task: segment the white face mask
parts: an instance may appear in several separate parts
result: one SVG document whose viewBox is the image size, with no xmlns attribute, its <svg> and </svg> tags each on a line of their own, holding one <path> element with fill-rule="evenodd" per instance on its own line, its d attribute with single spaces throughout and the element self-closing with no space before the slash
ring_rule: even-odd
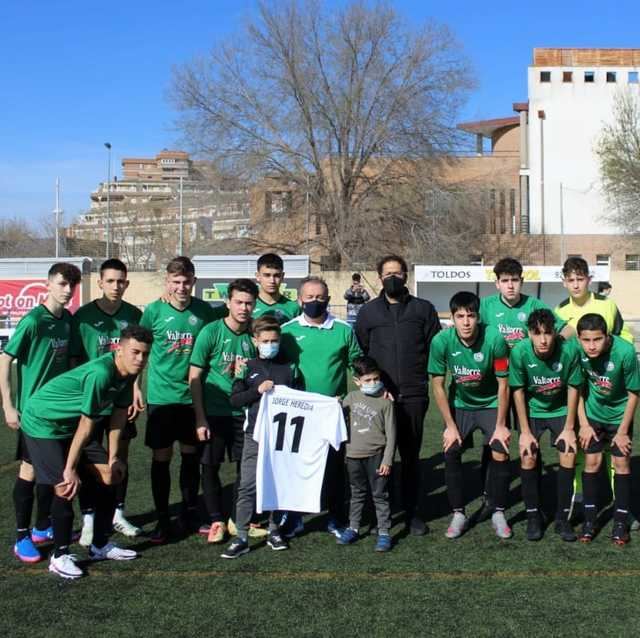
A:
<svg viewBox="0 0 640 638">
<path fill-rule="evenodd" d="M 375 395 L 379 393 L 384 387 L 383 381 L 378 381 L 373 383 L 367 384 L 362 384 L 360 387 L 361 392 L 366 395 Z"/>
<path fill-rule="evenodd" d="M 278 355 L 279 349 L 279 342 L 275 342 L 273 343 L 269 343 L 259 344 L 258 347 L 259 353 L 261 358 L 266 359 L 271 359 Z"/>
</svg>

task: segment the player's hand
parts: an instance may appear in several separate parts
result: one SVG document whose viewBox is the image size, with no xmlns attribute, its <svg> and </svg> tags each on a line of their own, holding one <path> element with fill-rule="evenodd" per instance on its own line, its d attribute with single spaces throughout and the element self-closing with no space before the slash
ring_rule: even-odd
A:
<svg viewBox="0 0 640 638">
<path fill-rule="evenodd" d="M 116 458 L 110 462 L 111 473 L 112 479 L 113 484 L 117 484 L 121 483 L 124 479 L 126 475 L 127 471 L 127 464 L 121 460 Z"/>
<path fill-rule="evenodd" d="M 5 420 L 8 427 L 13 430 L 17 430 L 20 426 L 19 417 L 17 410 L 13 407 L 9 408 L 5 407 L 4 410 Z"/>
<path fill-rule="evenodd" d="M 146 406 L 144 402 L 143 397 L 141 392 L 137 391 L 134 384 L 133 398 L 133 402 L 128 408 L 127 412 L 127 416 L 129 421 L 133 421 L 139 414 L 145 410 Z"/>
<path fill-rule="evenodd" d="M 557 448 L 560 441 L 564 442 L 564 447 L 565 453 L 576 453 L 577 449 L 577 439 L 575 431 L 572 429 L 563 429 L 559 436 L 557 438 L 554 444 Z"/>
<path fill-rule="evenodd" d="M 271 380 L 264 380 L 258 387 L 258 393 L 263 394 L 272 390 L 274 386 L 274 382 Z"/>
<path fill-rule="evenodd" d="M 380 476 L 385 477 L 389 476 L 391 472 L 391 468 L 390 466 L 385 464 L 381 464 L 379 468 L 377 469 L 376 473 Z"/>
<path fill-rule="evenodd" d="M 63 472 L 63 481 L 55 487 L 62 488 L 60 495 L 63 498 L 67 500 L 72 500 L 75 495 L 76 494 L 81 482 L 77 472 L 73 469 L 66 468 Z"/>
<path fill-rule="evenodd" d="M 246 367 L 247 362 L 247 358 L 240 356 L 236 356 L 234 366 L 234 372 L 235 376 L 241 375 L 244 371 Z"/>
<path fill-rule="evenodd" d="M 392 393 L 385 389 L 382 396 L 383 398 L 391 401 L 394 402 L 395 400 L 392 394 Z"/>
<path fill-rule="evenodd" d="M 628 456 L 631 454 L 632 444 L 631 438 L 627 434 L 623 434 L 619 432 L 613 437 L 611 443 L 611 449 L 615 445 L 622 453 L 624 456 Z"/>
<path fill-rule="evenodd" d="M 203 442 L 209 440 L 211 437 L 211 433 L 209 427 L 205 425 L 201 425 L 196 427 L 196 432 L 198 440 Z"/>
<path fill-rule="evenodd" d="M 581 426 L 579 432 L 579 439 L 581 447 L 585 449 L 589 446 L 592 440 L 598 441 L 599 440 L 592 426 L 585 424 Z"/>
<path fill-rule="evenodd" d="M 169 292 L 165 292 L 159 297 L 160 301 L 167 304 L 171 302 L 172 298 L 172 296 Z"/>
<path fill-rule="evenodd" d="M 538 445 L 536 440 L 534 436 L 529 432 L 521 432 L 518 440 L 520 457 L 524 458 L 528 455 L 533 456 L 537 451 Z"/>
<path fill-rule="evenodd" d="M 458 429 L 454 426 L 455 427 L 446 427 L 443 433 L 443 449 L 445 453 L 456 443 L 462 447 L 462 440 L 459 433 Z"/>
<path fill-rule="evenodd" d="M 489 442 L 490 447 L 494 441 L 498 442 L 504 450 L 504 453 L 509 454 L 509 446 L 511 438 L 511 431 L 505 426 L 496 426 L 494 433 L 492 437 Z"/>
</svg>

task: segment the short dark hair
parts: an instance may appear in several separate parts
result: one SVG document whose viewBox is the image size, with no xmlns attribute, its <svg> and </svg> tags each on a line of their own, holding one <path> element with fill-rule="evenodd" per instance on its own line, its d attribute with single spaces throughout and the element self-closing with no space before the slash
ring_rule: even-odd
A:
<svg viewBox="0 0 640 638">
<path fill-rule="evenodd" d="M 281 327 L 278 321 L 272 315 L 264 315 L 252 321 L 252 334 L 256 337 L 263 332 L 272 331 L 277 332 L 279 335 L 281 332 Z"/>
<path fill-rule="evenodd" d="M 449 304 L 451 314 L 455 314 L 458 310 L 462 309 L 479 314 L 480 301 L 477 295 L 474 293 L 466 291 L 460 291 L 453 295 Z"/>
<path fill-rule="evenodd" d="M 108 259 L 102 263 L 99 270 L 100 274 L 100 277 L 102 277 L 104 272 L 109 269 L 118 270 L 116 271 L 124 272 L 126 276 L 128 271 L 126 266 L 120 259 L 112 258 Z"/>
<path fill-rule="evenodd" d="M 252 280 L 244 278 L 238 278 L 229 283 L 227 290 L 227 298 L 231 299 L 234 292 L 243 292 L 252 295 L 256 299 L 259 293 L 258 286 Z"/>
<path fill-rule="evenodd" d="M 577 324 L 576 330 L 578 335 L 584 331 L 600 331 L 606 336 L 608 333 L 607 325 L 605 320 L 601 315 L 594 313 L 587 313 L 580 318 Z"/>
<path fill-rule="evenodd" d="M 533 332 L 539 332 L 539 328 L 544 328 L 545 332 L 549 332 L 551 333 L 555 332 L 555 316 L 551 310 L 544 308 L 540 308 L 533 311 L 529 316 L 527 322 L 527 329 Z"/>
<path fill-rule="evenodd" d="M 597 287 L 598 293 L 600 293 L 606 290 L 612 289 L 612 285 L 609 281 L 605 281 L 603 282 L 599 282 Z"/>
<path fill-rule="evenodd" d="M 142 326 L 135 324 L 131 324 L 121 330 L 120 338 L 120 342 L 131 339 L 137 340 L 137 341 L 151 345 L 153 342 L 153 333 L 148 329 Z"/>
<path fill-rule="evenodd" d="M 569 257 L 565 262 L 563 266 L 562 271 L 563 277 L 567 277 L 572 273 L 583 276 L 588 277 L 589 275 L 589 267 L 587 262 L 584 258 L 580 257 Z"/>
<path fill-rule="evenodd" d="M 511 257 L 507 257 L 499 260 L 492 269 L 497 279 L 502 275 L 514 275 L 522 279 L 523 267 L 519 261 Z"/>
<path fill-rule="evenodd" d="M 257 270 L 259 271 L 261 267 L 268 267 L 278 269 L 282 271 L 284 270 L 284 263 L 281 257 L 274 253 L 266 253 L 259 257 L 257 261 Z"/>
<path fill-rule="evenodd" d="M 403 273 L 408 273 L 408 267 L 407 263 L 404 258 L 398 255 L 393 254 L 389 254 L 381 258 L 377 263 L 376 267 L 378 275 L 381 275 L 384 265 L 389 262 L 394 261 L 400 263 Z"/>
<path fill-rule="evenodd" d="M 57 262 L 51 266 L 48 272 L 48 279 L 51 279 L 57 275 L 61 275 L 67 282 L 73 286 L 76 286 L 81 280 L 81 271 L 73 264 L 66 262 Z"/>
<path fill-rule="evenodd" d="M 352 276 L 352 281 L 355 281 L 360 282 L 361 280 L 361 275 L 358 273 L 353 273 Z"/>
<path fill-rule="evenodd" d="M 367 374 L 371 374 L 376 372 L 380 372 L 380 368 L 376 360 L 369 356 L 360 356 L 353 361 L 352 365 L 354 376 L 359 378 Z"/>
<path fill-rule="evenodd" d="M 177 256 L 168 262 L 166 269 L 167 274 L 174 275 L 188 276 L 189 275 L 195 275 L 195 268 L 193 263 L 187 256 Z"/>
</svg>

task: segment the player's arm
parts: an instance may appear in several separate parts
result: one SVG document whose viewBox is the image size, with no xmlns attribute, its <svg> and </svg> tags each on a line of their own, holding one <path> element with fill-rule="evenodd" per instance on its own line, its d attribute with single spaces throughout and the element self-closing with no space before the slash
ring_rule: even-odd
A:
<svg viewBox="0 0 640 638">
<path fill-rule="evenodd" d="M 615 435 L 612 440 L 611 445 L 616 445 L 625 456 L 631 455 L 631 439 L 629 435 L 629 431 L 632 423 L 634 414 L 638 404 L 638 394 L 633 391 L 627 391 L 627 401 L 621 423 Z"/>
<path fill-rule="evenodd" d="M 0 392 L 5 420 L 8 427 L 15 430 L 19 428 L 19 418 L 18 413 L 12 401 L 11 374 L 11 368 L 13 357 L 6 353 L 0 354 Z"/>
<path fill-rule="evenodd" d="M 63 473 L 62 490 L 61 496 L 69 500 L 73 499 L 80 485 L 80 480 L 77 471 L 77 466 L 83 449 L 89 440 L 93 431 L 95 424 L 95 420 L 83 414 L 80 418 L 78 426 L 72 439 Z"/>
<path fill-rule="evenodd" d="M 505 453 L 509 454 L 509 447 L 511 436 L 511 432 L 507 426 L 506 421 L 509 408 L 509 391 L 508 376 L 497 377 L 498 389 L 498 401 L 497 410 L 496 427 L 492 438 L 490 444 L 494 441 L 498 441 L 501 445 Z"/>
<path fill-rule="evenodd" d="M 242 408 L 250 405 L 260 400 L 262 394 L 259 390 L 257 384 L 249 385 L 246 378 L 236 378 L 233 383 L 230 396 L 230 403 L 233 408 Z M 274 383 L 270 381 L 272 388 Z M 266 384 L 266 381 L 261 382 Z"/>
<path fill-rule="evenodd" d="M 204 408 L 203 393 L 201 378 L 204 369 L 197 366 L 191 365 L 189 371 L 189 375 L 188 380 L 191 393 L 196 422 L 196 427 L 198 439 L 202 441 L 206 440 L 210 437 L 210 433 Z"/>
<path fill-rule="evenodd" d="M 445 452 L 456 443 L 462 446 L 462 440 L 451 411 L 445 388 L 445 376 L 432 376 L 431 381 L 433 395 L 444 422 L 445 428 L 443 435 L 443 447 Z"/>
<path fill-rule="evenodd" d="M 128 419 L 128 412 L 129 408 L 114 407 L 110 420 L 108 436 L 108 449 L 109 455 L 108 464 L 111 470 L 112 479 L 114 483 L 119 483 L 124 479 L 127 469 L 127 464 L 120 460 L 120 448 L 122 432 Z"/>
<path fill-rule="evenodd" d="M 382 476 L 389 476 L 391 472 L 396 446 L 396 438 L 395 409 L 391 403 L 387 403 L 384 408 L 382 414 L 384 421 L 384 427 L 386 442 L 380 467 L 378 469 L 378 474 Z"/>
</svg>

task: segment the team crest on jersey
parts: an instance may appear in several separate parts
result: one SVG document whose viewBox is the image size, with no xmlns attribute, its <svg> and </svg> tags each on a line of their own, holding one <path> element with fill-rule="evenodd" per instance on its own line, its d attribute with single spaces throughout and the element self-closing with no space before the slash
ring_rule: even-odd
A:
<svg viewBox="0 0 640 638">
<path fill-rule="evenodd" d="M 249 344 L 246 342 L 242 342 L 242 349 L 244 353 L 248 354 L 249 352 Z"/>
<path fill-rule="evenodd" d="M 481 352 L 478 352 L 474 353 L 473 357 L 476 362 L 482 362 L 484 359 L 484 354 Z"/>
<path fill-rule="evenodd" d="M 191 315 L 189 318 L 189 324 L 194 325 L 194 326 L 198 323 L 199 319 L 194 315 Z"/>
<path fill-rule="evenodd" d="M 556 372 L 560 372 L 563 368 L 563 364 L 560 362 L 554 362 L 552 366 L 552 369 Z"/>
<path fill-rule="evenodd" d="M 518 320 L 522 322 L 526 321 L 527 317 L 527 314 L 524 312 L 519 312 L 517 316 Z"/>
<path fill-rule="evenodd" d="M 609 372 L 614 370 L 615 366 L 615 365 L 613 361 L 608 361 L 606 364 L 606 370 L 609 371 Z"/>
</svg>

